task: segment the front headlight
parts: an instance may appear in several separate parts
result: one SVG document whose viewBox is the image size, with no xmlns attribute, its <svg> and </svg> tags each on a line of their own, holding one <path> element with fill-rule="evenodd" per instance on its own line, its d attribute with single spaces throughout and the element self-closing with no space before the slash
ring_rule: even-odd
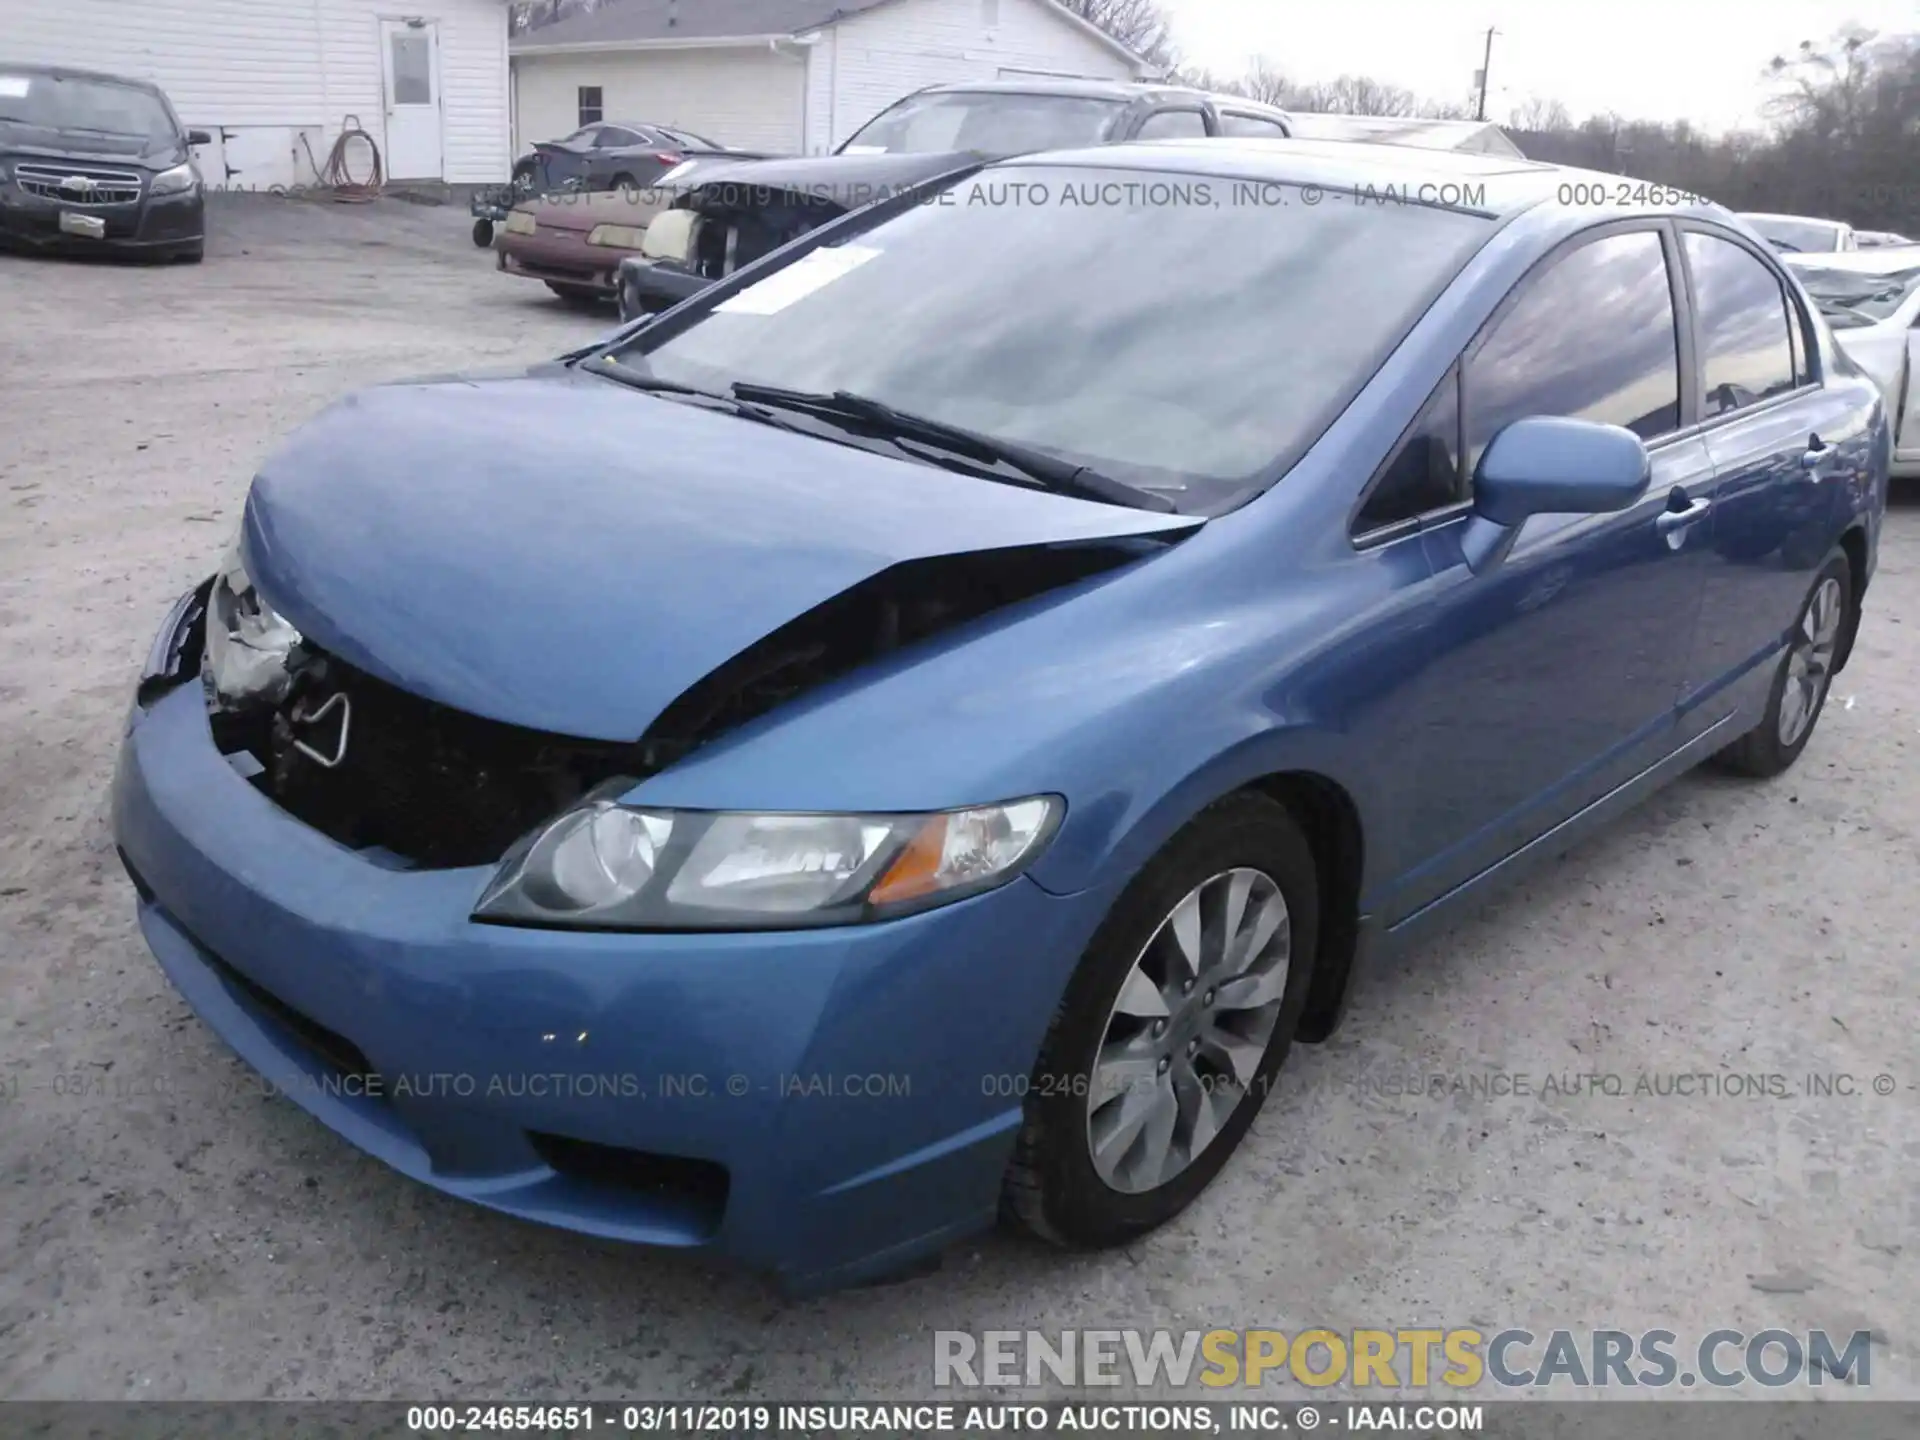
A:
<svg viewBox="0 0 1920 1440">
<path fill-rule="evenodd" d="M 191 162 L 187 162 L 160 173 L 152 180 L 149 190 L 150 196 L 159 197 L 189 192 L 199 185 L 199 175 Z"/>
<path fill-rule="evenodd" d="M 262 599 L 244 565 L 239 538 L 235 538 L 213 579 L 207 601 L 204 662 L 206 676 L 221 701 L 279 703 L 291 688 L 290 661 L 294 647 L 301 642 L 301 634 Z"/>
<path fill-rule="evenodd" d="M 932 814 L 819 814 L 674 811 L 622 805 L 604 796 L 633 783 L 617 780 L 526 839 L 505 859 L 474 910 L 476 921 L 616 930 L 744 930 L 850 924 L 902 915 L 994 888 L 1018 875 L 1053 835 L 1065 806 L 1058 797 L 1041 796 L 1000 804 Z"/>
<path fill-rule="evenodd" d="M 506 233 L 518 235 L 532 235 L 537 233 L 538 225 L 536 218 L 531 212 L 515 209 L 508 214 L 503 227 Z"/>
<path fill-rule="evenodd" d="M 644 227 L 610 224 L 595 226 L 588 238 L 589 246 L 617 248 L 636 251 L 642 248 L 646 231 Z"/>
</svg>

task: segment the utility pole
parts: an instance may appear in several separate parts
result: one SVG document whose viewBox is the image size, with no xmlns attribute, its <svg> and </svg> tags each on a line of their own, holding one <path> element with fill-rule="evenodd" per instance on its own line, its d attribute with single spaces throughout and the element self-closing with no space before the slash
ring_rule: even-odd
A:
<svg viewBox="0 0 1920 1440">
<path fill-rule="evenodd" d="M 1496 29 L 1489 27 L 1486 34 L 1483 64 L 1479 74 L 1479 89 L 1476 118 L 1484 122 L 1486 118 L 1486 106 L 1492 41 L 1497 33 Z"/>
</svg>

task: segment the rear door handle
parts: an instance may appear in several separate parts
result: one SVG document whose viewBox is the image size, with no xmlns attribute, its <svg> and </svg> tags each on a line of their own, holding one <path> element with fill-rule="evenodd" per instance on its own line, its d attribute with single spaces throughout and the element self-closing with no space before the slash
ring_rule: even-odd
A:
<svg viewBox="0 0 1920 1440">
<path fill-rule="evenodd" d="M 1703 518 L 1712 506 L 1712 499 L 1702 497 L 1691 501 L 1684 509 L 1663 511 L 1656 519 L 1656 528 L 1662 535 L 1671 535 L 1686 528 Z"/>
</svg>

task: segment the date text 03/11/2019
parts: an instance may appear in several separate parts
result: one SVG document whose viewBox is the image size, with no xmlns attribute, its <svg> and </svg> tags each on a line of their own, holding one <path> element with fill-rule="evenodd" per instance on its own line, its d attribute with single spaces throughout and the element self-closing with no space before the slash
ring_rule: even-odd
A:
<svg viewBox="0 0 1920 1440">
<path fill-rule="evenodd" d="M 653 1404 L 544 1406 L 502 1405 L 408 1407 L 407 1426 L 412 1433 L 535 1432 L 611 1432 L 680 1435 L 713 1434 L 803 1437 L 857 1434 L 977 1434 L 1086 1432 L 1113 1435 L 1310 1433 L 1323 1429 L 1476 1433 L 1485 1427 L 1481 1405 L 1402 1404 L 1140 1403 L 1092 1404 L 837 1403 L 786 1405 Z"/>
</svg>

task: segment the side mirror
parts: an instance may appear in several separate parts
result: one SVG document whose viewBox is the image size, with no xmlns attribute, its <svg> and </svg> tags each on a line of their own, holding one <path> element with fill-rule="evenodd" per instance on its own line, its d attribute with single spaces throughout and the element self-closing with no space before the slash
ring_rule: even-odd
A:
<svg viewBox="0 0 1920 1440">
<path fill-rule="evenodd" d="M 1527 518 L 1537 514 L 1605 514 L 1624 510 L 1646 495 L 1651 479 L 1650 459 L 1640 437 L 1622 427 L 1558 417 L 1536 416 L 1516 421 L 1499 432 L 1484 451 L 1474 476 L 1474 512 L 1461 538 L 1468 565 L 1478 574 L 1505 559 Z"/>
<path fill-rule="evenodd" d="M 213 136 L 207 131 L 200 129 L 195 129 L 187 132 L 186 140 L 189 147 L 201 147 L 213 143 Z"/>
</svg>

